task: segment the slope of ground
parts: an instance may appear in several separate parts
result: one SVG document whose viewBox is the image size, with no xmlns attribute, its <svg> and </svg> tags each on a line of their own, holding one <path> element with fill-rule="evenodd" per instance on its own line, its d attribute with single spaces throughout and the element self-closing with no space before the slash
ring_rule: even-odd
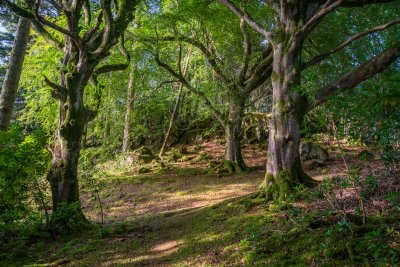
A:
<svg viewBox="0 0 400 267">
<path fill-rule="evenodd" d="M 329 225 L 341 222 L 342 216 L 335 210 L 327 217 L 323 215 L 303 216 L 301 211 L 312 210 L 323 212 L 328 206 L 327 200 L 300 201 L 290 205 L 283 203 L 272 205 L 257 197 L 257 187 L 264 177 L 265 153 L 254 147 L 247 146 L 244 151 L 246 163 L 252 168 L 249 172 L 241 174 L 214 174 L 209 167 L 210 161 L 220 161 L 223 154 L 223 146 L 214 142 L 208 142 L 199 147 L 188 147 L 191 155 L 208 154 L 207 160 L 176 162 L 166 163 L 162 172 L 153 171 L 143 174 L 138 174 L 126 168 L 102 178 L 103 185 L 99 195 L 103 209 L 102 213 L 94 194 L 85 192 L 82 196 L 84 211 L 87 217 L 93 221 L 99 223 L 103 214 L 104 224 L 96 224 L 89 230 L 77 235 L 60 237 L 56 240 L 49 239 L 33 243 L 31 247 L 25 251 L 20 251 L 5 262 L 6 266 L 18 266 L 26 264 L 32 266 L 243 266 L 247 265 L 266 266 L 275 266 L 301 256 L 303 264 L 298 265 L 320 266 L 330 254 L 313 246 L 327 240 L 323 233 Z M 381 174 L 384 166 L 376 159 L 363 160 L 358 156 L 359 150 L 348 147 L 343 157 L 336 151 L 331 152 L 331 157 L 326 166 L 308 171 L 320 180 L 325 177 L 343 175 L 348 165 L 355 164 L 360 167 L 362 176 L 373 171 Z M 358 205 L 357 199 L 352 199 L 354 192 L 347 195 L 346 209 L 352 210 Z M 324 266 L 333 266 L 354 261 L 355 256 L 349 255 L 336 262 Z M 364 206 L 370 214 L 378 212 L 375 206 L 369 202 Z M 372 221 L 376 224 L 392 225 L 383 215 L 382 219 Z M 394 250 L 398 249 L 397 243 L 390 239 Z M 393 225 L 393 231 L 398 234 L 398 225 Z M 319 262 L 314 260 L 317 254 L 322 257 Z M 261 241 L 273 238 L 267 245 Z M 295 248 L 288 245 L 289 237 Z M 321 221 L 323 226 L 312 226 Z M 359 226 L 350 226 L 353 232 Z M 349 254 L 346 249 L 338 253 Z M 380 210 L 381 214 L 385 215 L 385 210 Z M 349 241 L 346 246 L 354 244 Z M 358 240 L 357 244 L 365 244 Z"/>
</svg>

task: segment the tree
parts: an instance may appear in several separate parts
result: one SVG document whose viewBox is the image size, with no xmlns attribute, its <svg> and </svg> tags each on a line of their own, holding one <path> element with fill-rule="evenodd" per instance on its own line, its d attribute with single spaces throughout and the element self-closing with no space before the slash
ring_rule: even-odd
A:
<svg viewBox="0 0 400 267">
<path fill-rule="evenodd" d="M 15 20 L 15 16 L 14 16 L 5 10 L 0 8 L 0 16 L 2 17 L 2 21 L 0 22 L 0 26 L 3 30 L 0 30 L 0 85 L 1 87 L 5 77 L 7 68 L 7 64 L 12 48 L 15 37 L 14 34 L 16 31 L 16 27 L 19 20 Z"/>
<path fill-rule="evenodd" d="M 134 18 L 134 13 L 139 1 L 131 1 L 120 0 L 116 1 L 106 0 L 99 2 L 93 2 L 85 0 L 77 0 L 70 3 L 66 2 L 50 1 L 43 3 L 37 1 L 32 9 L 20 5 L 15 2 L 7 0 L 2 0 L 0 3 L 19 16 L 29 19 L 37 31 L 50 43 L 54 45 L 63 52 L 64 57 L 60 67 L 59 84 L 44 76 L 45 83 L 52 88 L 52 94 L 59 102 L 59 125 L 55 134 L 56 138 L 52 147 L 52 163 L 48 176 L 51 186 L 53 205 L 55 213 L 61 205 L 78 203 L 74 216 L 78 219 L 84 219 L 79 203 L 79 194 L 77 172 L 77 168 L 81 142 L 85 125 L 96 116 L 96 111 L 91 110 L 84 105 L 85 88 L 91 78 L 96 85 L 98 76 L 107 72 L 125 69 L 128 64 L 98 65 L 109 56 L 111 50 L 118 42 L 129 24 Z M 96 14 L 96 18 L 92 19 L 92 14 Z M 58 36 L 62 34 L 62 41 Z"/>
<path fill-rule="evenodd" d="M 131 124 L 131 112 L 133 108 L 134 104 L 135 90 L 135 76 L 136 68 L 133 64 L 130 68 L 129 72 L 128 89 L 126 104 L 125 120 L 124 125 L 123 143 L 122 148 L 122 152 L 126 152 L 128 151 L 130 146 Z"/>
<path fill-rule="evenodd" d="M 267 173 L 263 185 L 269 198 L 285 199 L 293 190 L 296 185 L 301 184 L 312 185 L 313 181 L 302 169 L 299 155 L 300 131 L 304 116 L 315 107 L 324 103 L 336 92 L 351 89 L 362 82 L 383 71 L 400 56 L 400 43 L 396 43 L 392 46 L 380 52 L 364 62 L 357 62 L 356 67 L 333 81 L 313 91 L 312 95 L 306 95 L 302 86 L 302 80 L 305 70 L 329 58 L 335 53 L 350 45 L 355 41 L 370 34 L 383 30 L 400 22 L 398 17 L 382 25 L 357 33 L 342 43 L 326 52 L 316 56 L 305 62 L 302 57 L 305 42 L 328 14 L 343 8 L 357 8 L 372 4 L 379 4 L 393 2 L 389 0 L 363 0 L 293 1 L 278 1 L 269 0 L 265 2 L 274 11 L 274 26 L 270 29 L 258 23 L 245 12 L 241 10 L 230 0 L 218 0 L 246 22 L 256 31 L 262 34 L 266 39 L 273 51 L 273 71 L 272 76 L 273 97 L 272 118 L 270 126 L 270 130 L 267 165 Z"/>
<path fill-rule="evenodd" d="M 175 11 L 167 11 L 167 18 L 161 17 L 167 27 L 164 31 L 157 32 L 156 37 L 142 37 L 143 41 L 151 41 L 158 46 L 154 49 L 156 63 L 190 91 L 198 96 L 202 100 L 225 130 L 225 137 L 226 141 L 224 165 L 229 172 L 239 172 L 247 169 L 241 153 L 241 140 L 243 136 L 241 127 L 247 100 L 252 92 L 264 84 L 270 77 L 272 66 L 272 50 L 268 48 L 260 53 L 261 40 L 250 33 L 248 27 L 243 19 L 238 20 L 235 24 L 230 23 L 233 18 L 223 10 L 221 10 L 216 6 L 206 2 L 197 5 L 194 10 L 192 3 L 179 2 L 179 5 L 170 5 Z M 181 49 L 177 49 L 177 69 L 173 67 L 161 57 L 159 46 L 161 42 L 174 42 L 191 46 L 200 52 L 209 69 L 220 84 L 221 91 L 225 93 L 223 100 L 227 107 L 227 111 L 218 109 L 205 93 L 182 74 L 181 59 Z M 229 29 L 229 36 L 226 29 L 221 29 L 221 19 Z M 226 38 L 229 38 L 230 46 L 226 46 Z M 171 12 L 175 12 L 174 17 L 169 16 Z M 196 14 L 188 15 L 196 9 Z M 185 14 L 184 19 L 181 11 Z"/>
<path fill-rule="evenodd" d="M 164 139 L 159 155 L 160 157 L 165 155 L 165 154 L 170 136 L 179 110 L 181 99 L 183 89 L 183 85 L 184 84 L 180 83 L 174 87 L 178 89 L 178 93 L 176 99 L 175 105 L 173 109 L 170 117 L 169 126 L 166 134 L 165 135 Z M 191 54 L 191 49 L 190 47 L 187 53 L 182 72 L 182 76 L 186 77 L 187 75 L 187 71 L 189 67 Z"/>
<path fill-rule="evenodd" d="M 7 130 L 12 117 L 13 108 L 16 97 L 23 64 L 26 50 L 29 39 L 30 26 L 30 22 L 27 18 L 20 17 L 18 23 L 16 35 L 14 41 L 13 47 L 11 53 L 5 78 L 3 82 L 2 88 L 0 96 L 0 130 Z"/>
</svg>

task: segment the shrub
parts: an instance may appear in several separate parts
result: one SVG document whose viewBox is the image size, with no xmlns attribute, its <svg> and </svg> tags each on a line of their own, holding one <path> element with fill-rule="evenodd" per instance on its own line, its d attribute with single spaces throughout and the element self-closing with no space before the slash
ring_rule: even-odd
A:
<svg viewBox="0 0 400 267">
<path fill-rule="evenodd" d="M 16 125 L 12 125 L 8 132 L 0 131 L 0 240 L 0 250 L 15 247 L 15 242 L 20 243 L 29 236 L 29 232 L 33 234 L 38 225 L 43 223 L 43 213 L 37 210 L 46 211 L 47 201 L 44 191 L 43 180 L 43 175 L 47 171 L 50 160 L 50 154 L 45 148 L 47 141 L 45 133 L 39 128 L 31 133 L 26 134 L 21 126 Z"/>
</svg>

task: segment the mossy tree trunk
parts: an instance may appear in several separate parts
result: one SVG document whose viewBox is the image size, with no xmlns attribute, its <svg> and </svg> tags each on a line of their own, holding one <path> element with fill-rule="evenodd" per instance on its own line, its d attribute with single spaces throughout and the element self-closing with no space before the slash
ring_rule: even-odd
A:
<svg viewBox="0 0 400 267">
<path fill-rule="evenodd" d="M 228 119 L 224 125 L 225 131 L 226 146 L 225 147 L 225 157 L 224 164 L 226 169 L 230 172 L 240 172 L 248 170 L 242 156 L 241 146 L 241 142 L 243 137 L 242 126 L 246 97 L 244 96 L 234 95 L 236 96 L 230 96 L 229 108 L 228 115 Z"/>
<path fill-rule="evenodd" d="M 300 134 L 301 127 L 306 111 L 308 105 L 307 98 L 300 94 L 301 80 L 300 82 L 302 40 L 297 39 L 293 34 L 297 28 L 301 27 L 302 21 L 297 19 L 297 5 L 288 5 L 291 9 L 281 15 L 279 23 L 284 26 L 280 32 L 276 32 L 272 38 L 273 54 L 273 72 L 271 76 L 273 92 L 272 117 L 270 124 L 269 143 L 267 157 L 267 171 L 265 179 L 262 185 L 269 199 L 275 199 L 284 200 L 293 193 L 295 187 L 300 184 L 307 185 L 313 184 L 313 180 L 303 170 L 299 156 Z"/>
<path fill-rule="evenodd" d="M 54 144 L 52 148 L 52 163 L 47 177 L 51 186 L 53 205 L 53 222 L 66 227 L 69 221 L 80 220 L 85 221 L 79 202 L 78 169 L 78 162 L 82 138 L 86 124 L 95 117 L 96 112 L 85 107 L 84 102 L 85 88 L 90 78 L 98 87 L 97 76 L 109 72 L 126 69 L 128 64 L 116 64 L 99 66 L 102 61 L 110 55 L 110 51 L 120 40 L 122 49 L 125 55 L 123 34 L 128 25 L 134 18 L 134 12 L 139 1 L 131 0 L 121 0 L 116 3 L 106 0 L 95 3 L 83 0 L 77 0 L 72 3 L 65 1 L 55 3 L 59 11 L 65 18 L 65 23 L 57 25 L 58 19 L 48 21 L 40 1 L 36 1 L 33 9 L 7 1 L 4 5 L 18 15 L 29 19 L 37 32 L 43 36 L 46 41 L 61 50 L 64 55 L 60 69 L 60 78 L 58 82 L 53 82 L 44 76 L 46 84 L 52 88 L 52 94 L 59 102 L 59 123 Z M 75 208 L 71 209 L 68 220 L 57 223 L 58 213 L 63 204 Z M 63 38 L 53 36 L 53 30 L 59 33 Z M 101 15 L 92 16 L 91 12 Z M 115 14 L 113 5 L 117 6 Z M 96 20 L 91 23 L 92 18 Z M 49 27 L 52 31 L 48 31 Z"/>
<path fill-rule="evenodd" d="M 59 99 L 59 126 L 56 133 L 56 137 L 52 152 L 52 162 L 50 170 L 47 176 L 51 186 L 53 205 L 53 211 L 56 212 L 62 204 L 77 204 L 76 212 L 77 218 L 85 219 L 80 209 L 79 198 L 78 173 L 78 162 L 80 151 L 81 142 L 87 122 L 94 118 L 95 112 L 87 109 L 84 105 L 83 100 L 84 89 L 94 70 L 94 65 L 88 63 L 88 55 L 81 55 L 80 59 L 75 56 L 77 54 L 72 44 L 68 43 L 64 60 L 65 66 L 75 66 L 79 59 L 79 69 L 68 70 L 68 67 L 61 71 L 61 85 L 57 87 L 58 91 L 53 91 L 53 95 Z"/>
<path fill-rule="evenodd" d="M 218 0 L 248 24 L 251 28 L 264 36 L 268 43 L 266 51 L 272 47 L 273 53 L 273 68 L 271 76 L 273 92 L 272 118 L 270 128 L 267 168 L 267 174 L 262 186 L 269 198 L 285 200 L 293 191 L 297 184 L 311 185 L 316 183 L 303 171 L 299 157 L 300 130 L 305 114 L 317 106 L 323 104 L 336 92 L 351 89 L 366 80 L 383 71 L 400 57 L 400 42 L 396 43 L 382 52 L 363 62 L 356 61 L 351 63 L 357 67 L 314 91 L 311 102 L 305 95 L 306 91 L 302 90 L 300 78 L 303 71 L 308 68 L 322 62 L 350 45 L 355 41 L 377 31 L 381 31 L 399 23 L 397 18 L 384 24 L 364 31 L 348 37 L 346 41 L 327 51 L 313 57 L 306 62 L 302 62 L 301 54 L 304 42 L 321 23 L 326 16 L 342 8 L 357 8 L 372 4 L 384 4 L 395 1 L 389 0 L 319 1 L 315 0 L 305 1 L 298 0 L 284 1 L 266 1 L 273 11 L 275 20 L 271 30 L 265 28 L 249 16 L 231 1 L 227 0 Z M 329 77 L 323 77 L 319 79 L 328 80 Z"/>
</svg>

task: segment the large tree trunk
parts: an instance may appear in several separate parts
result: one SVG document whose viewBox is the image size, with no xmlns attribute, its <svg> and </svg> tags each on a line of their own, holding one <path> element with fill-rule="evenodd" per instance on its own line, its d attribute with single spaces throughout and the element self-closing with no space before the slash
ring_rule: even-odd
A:
<svg viewBox="0 0 400 267">
<path fill-rule="evenodd" d="M 73 211 L 69 210 L 74 220 L 80 219 L 85 220 L 80 205 L 78 181 L 78 162 L 81 142 L 85 126 L 89 119 L 94 116 L 84 107 L 81 93 L 86 84 L 81 84 L 82 80 L 78 77 L 73 77 L 67 83 L 67 90 L 66 95 L 60 98 L 60 104 L 59 127 L 56 133 L 56 138 L 52 153 L 52 162 L 48 177 L 51 186 L 54 214 L 58 211 L 62 205 L 67 205 L 74 204 Z M 65 222 L 54 222 L 59 223 L 65 224 Z"/>
<path fill-rule="evenodd" d="M 12 117 L 13 108 L 16 97 L 23 64 L 26 50 L 29 39 L 29 35 L 31 23 L 29 20 L 21 17 L 19 20 L 16 34 L 6 75 L 2 88 L 0 98 L 0 130 L 7 130 Z"/>
<path fill-rule="evenodd" d="M 274 60 L 272 80 L 273 92 L 273 96 L 272 117 L 270 125 L 269 142 L 267 158 L 267 171 L 265 180 L 261 186 L 265 188 L 268 199 L 275 199 L 284 200 L 291 194 L 296 186 L 301 184 L 310 185 L 313 183 L 312 179 L 303 171 L 299 155 L 300 131 L 307 106 L 307 101 L 305 97 L 300 95 L 299 90 L 300 83 L 298 66 L 299 52 L 299 44 L 285 43 L 284 41 L 274 45 Z"/>
<path fill-rule="evenodd" d="M 229 105 L 228 122 L 224 125 L 225 131 L 226 144 L 225 151 L 225 157 L 224 164 L 226 169 L 230 172 L 239 172 L 246 171 L 247 169 L 242 156 L 241 147 L 241 141 L 243 137 L 242 128 L 241 130 L 244 113 L 245 101 L 246 97 L 237 97 L 232 99 Z"/>
<path fill-rule="evenodd" d="M 54 88 L 53 95 L 59 99 L 59 123 L 52 151 L 52 161 L 50 169 L 47 176 L 51 186 L 53 206 L 53 211 L 52 222 L 54 225 L 66 227 L 66 231 L 75 229 L 68 229 L 71 220 L 76 225 L 81 222 L 86 223 L 87 221 L 82 212 L 79 196 L 78 175 L 78 163 L 82 139 L 86 125 L 90 121 L 95 118 L 96 112 L 87 109 L 84 105 L 83 96 L 84 90 L 96 64 L 88 65 L 87 55 L 81 54 L 79 69 L 71 73 L 68 69 L 62 68 L 60 78 L 60 87 Z M 70 65 L 77 61 L 77 58 L 72 57 L 73 54 L 70 42 L 67 45 L 63 64 Z"/>
<path fill-rule="evenodd" d="M 135 78 L 135 66 L 132 65 L 129 74 L 128 91 L 126 108 L 125 117 L 124 132 L 123 141 L 122 152 L 126 152 L 129 150 L 130 146 L 131 124 L 131 112 L 133 108 L 134 104 L 135 90 L 135 86 L 134 82 Z"/>
</svg>

